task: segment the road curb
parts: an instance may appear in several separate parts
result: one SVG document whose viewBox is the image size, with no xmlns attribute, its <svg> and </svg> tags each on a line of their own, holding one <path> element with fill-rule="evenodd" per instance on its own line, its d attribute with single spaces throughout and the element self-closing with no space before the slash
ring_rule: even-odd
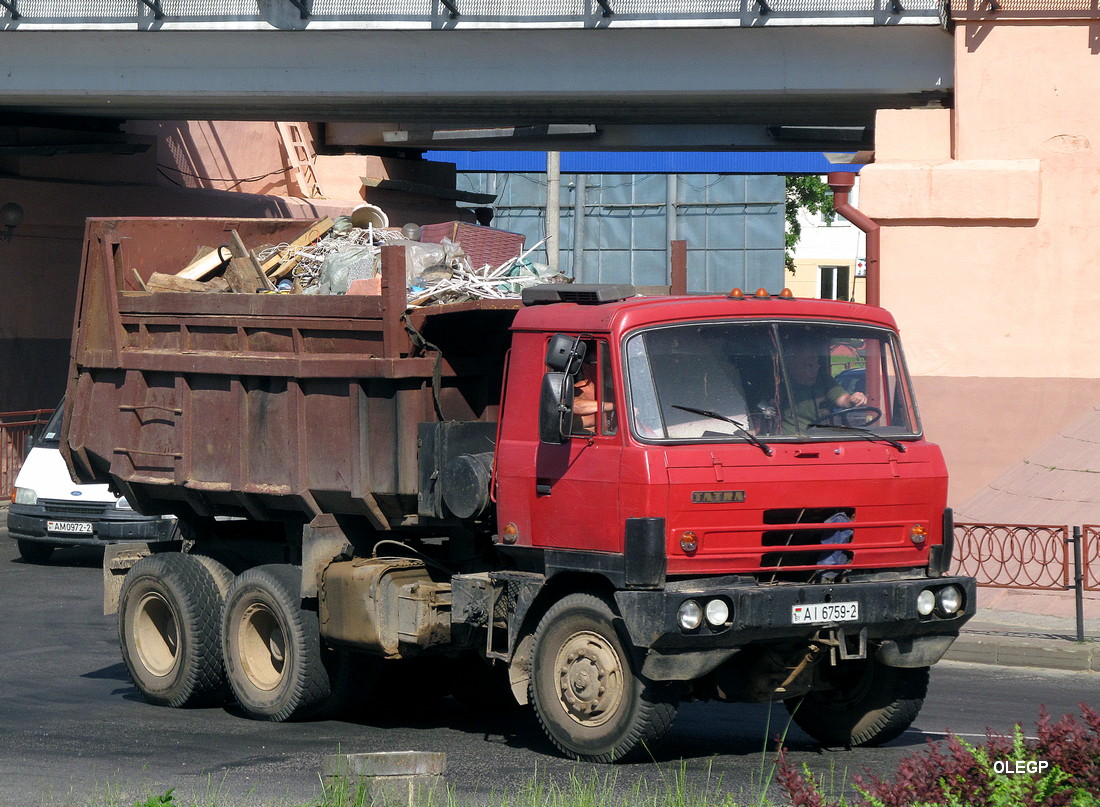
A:
<svg viewBox="0 0 1100 807">
<path fill-rule="evenodd" d="M 946 660 L 1017 667 L 1028 667 L 1067 671 L 1100 672 L 1100 643 L 1093 641 L 1078 643 L 1067 639 L 971 633 L 963 632 L 953 644 L 945 656 Z"/>
</svg>

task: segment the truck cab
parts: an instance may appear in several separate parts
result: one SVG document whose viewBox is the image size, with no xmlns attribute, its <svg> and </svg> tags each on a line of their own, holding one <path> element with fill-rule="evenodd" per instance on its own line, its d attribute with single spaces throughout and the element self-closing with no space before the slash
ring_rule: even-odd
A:
<svg viewBox="0 0 1100 807">
<path fill-rule="evenodd" d="M 638 656 L 639 671 L 645 680 L 677 685 L 692 697 L 749 700 L 817 701 L 794 715 L 803 728 L 826 743 L 884 742 L 907 727 L 927 680 L 927 667 L 942 656 L 974 609 L 973 581 L 947 577 L 952 537 L 945 464 L 938 446 L 925 440 L 893 318 L 878 307 L 735 292 L 727 297 L 641 298 L 528 306 L 516 318 L 497 452 L 495 487 L 501 553 L 563 588 L 602 587 Z M 830 699 L 853 674 L 863 682 L 873 668 L 879 700 L 891 689 L 892 719 L 876 723 L 854 705 L 839 720 Z M 568 737 L 569 719 L 585 724 L 588 702 L 566 698 L 538 707 L 549 715 L 559 711 L 561 737 Z M 560 678 L 569 680 L 590 662 L 534 659 L 533 667 L 558 663 Z"/>
</svg>

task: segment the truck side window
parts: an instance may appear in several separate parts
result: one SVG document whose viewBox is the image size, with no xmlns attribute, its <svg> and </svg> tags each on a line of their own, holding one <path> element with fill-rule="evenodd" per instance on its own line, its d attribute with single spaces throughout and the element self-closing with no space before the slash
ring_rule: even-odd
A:
<svg viewBox="0 0 1100 807">
<path fill-rule="evenodd" d="M 598 433 L 606 435 L 616 434 L 617 428 L 614 409 L 614 389 L 607 342 L 603 340 L 591 340 L 586 343 L 586 357 L 576 376 L 574 391 L 574 413 L 571 434 L 578 436 L 590 436 Z"/>
</svg>

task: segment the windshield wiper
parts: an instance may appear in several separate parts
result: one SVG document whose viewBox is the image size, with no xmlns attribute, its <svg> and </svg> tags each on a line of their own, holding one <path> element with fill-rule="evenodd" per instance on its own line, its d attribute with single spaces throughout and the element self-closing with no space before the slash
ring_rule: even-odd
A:
<svg viewBox="0 0 1100 807">
<path fill-rule="evenodd" d="M 674 404 L 672 407 L 677 409 L 712 418 L 726 422 L 734 426 L 737 434 L 744 437 L 763 451 L 768 457 L 773 456 L 774 452 L 771 447 L 750 432 L 746 430 L 745 425 L 727 416 L 711 411 L 692 407 Z"/>
<path fill-rule="evenodd" d="M 827 423 L 818 423 L 814 422 L 807 425 L 811 428 L 830 428 L 855 432 L 861 437 L 866 440 L 874 442 L 884 442 L 894 447 L 901 453 L 905 453 L 907 449 L 904 444 L 866 428 L 847 425 L 843 425 Z"/>
</svg>

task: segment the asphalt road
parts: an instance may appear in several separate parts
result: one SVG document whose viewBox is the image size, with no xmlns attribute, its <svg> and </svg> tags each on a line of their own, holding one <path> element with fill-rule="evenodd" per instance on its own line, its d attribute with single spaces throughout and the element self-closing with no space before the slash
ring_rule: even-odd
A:
<svg viewBox="0 0 1100 807">
<path fill-rule="evenodd" d="M 768 738 L 784 731 L 787 713 L 780 707 L 716 704 L 683 705 L 664 752 L 655 762 L 613 767 L 578 765 L 555 755 L 526 711 L 509 716 L 480 715 L 449 698 L 420 703 L 415 693 L 391 689 L 383 694 L 390 710 L 359 722 L 330 721 L 296 724 L 273 724 L 247 720 L 229 708 L 174 710 L 145 705 L 129 681 L 118 652 L 115 620 L 101 615 L 101 553 L 85 549 L 58 551 L 46 567 L 23 563 L 3 527 L 5 513 L 0 511 L 0 774 L 0 805 L 124 805 L 174 787 L 180 805 L 305 805 L 320 799 L 319 770 L 326 754 L 405 750 L 440 751 L 447 753 L 447 781 L 460 795 L 485 804 L 537 781 L 563 783 L 570 777 L 612 776 L 616 786 L 627 790 L 639 784 L 656 788 L 683 772 L 689 790 L 720 792 L 754 804 L 771 761 L 762 754 Z M 1100 680 L 1096 675 L 943 663 L 934 671 L 930 695 L 913 729 L 884 748 L 822 751 L 793 726 L 786 737 L 795 762 L 841 780 L 856 772 L 889 773 L 901 758 L 922 749 L 927 737 L 938 738 L 947 730 L 980 739 L 987 728 L 1006 733 L 1018 721 L 1030 732 L 1042 703 L 1055 715 L 1077 711 L 1079 701 L 1100 707 Z"/>
</svg>

